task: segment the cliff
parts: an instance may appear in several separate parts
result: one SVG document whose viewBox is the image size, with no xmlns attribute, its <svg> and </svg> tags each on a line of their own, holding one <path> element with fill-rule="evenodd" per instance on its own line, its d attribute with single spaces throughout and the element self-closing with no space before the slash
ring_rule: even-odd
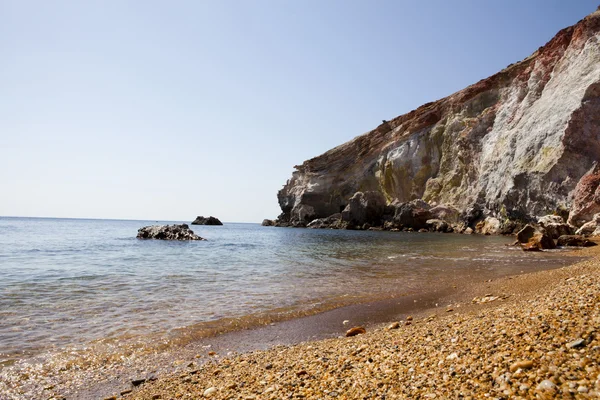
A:
<svg viewBox="0 0 600 400">
<path fill-rule="evenodd" d="M 594 172 L 600 153 L 600 11 L 596 11 L 575 25 L 562 30 L 549 42 L 523 61 L 512 65 L 492 76 L 438 101 L 426 104 L 413 111 L 383 123 L 375 129 L 299 165 L 277 197 L 283 214 L 278 218 L 281 223 L 301 225 L 342 212 L 356 192 L 380 192 L 388 206 L 422 198 L 429 205 L 443 205 L 458 209 L 465 227 L 487 217 L 494 217 L 503 223 L 512 220 L 526 221 L 547 213 L 561 213 L 566 216 L 574 202 L 575 189 L 581 179 Z"/>
</svg>

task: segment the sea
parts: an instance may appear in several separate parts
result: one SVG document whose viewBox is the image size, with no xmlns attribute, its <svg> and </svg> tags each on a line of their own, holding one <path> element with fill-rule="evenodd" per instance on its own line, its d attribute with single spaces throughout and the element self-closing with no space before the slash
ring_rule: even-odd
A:
<svg viewBox="0 0 600 400">
<path fill-rule="evenodd" d="M 248 223 L 226 223 L 222 226 L 190 226 L 207 241 L 168 241 L 136 239 L 137 230 L 145 225 L 179 223 L 183 221 L 144 221 L 0 217 L 0 369 L 46 354 L 82 351 L 95 343 L 173 344 L 233 329 L 248 329 L 263 323 L 299 317 L 346 305 L 424 292 L 451 279 L 456 281 L 493 279 L 502 276 L 558 267 L 574 262 L 561 251 L 528 253 L 507 245 L 515 238 L 496 236 L 375 231 L 327 230 L 267 227 Z"/>
</svg>

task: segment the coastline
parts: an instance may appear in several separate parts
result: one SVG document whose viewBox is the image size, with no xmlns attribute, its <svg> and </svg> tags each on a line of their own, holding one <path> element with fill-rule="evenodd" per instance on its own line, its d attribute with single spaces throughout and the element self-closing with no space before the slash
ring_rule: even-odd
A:
<svg viewBox="0 0 600 400">
<path fill-rule="evenodd" d="M 343 307 L 310 316 L 284 321 L 249 330 L 236 331 L 213 337 L 196 340 L 184 346 L 161 353 L 156 353 L 146 360 L 134 354 L 114 364 L 110 362 L 89 376 L 76 367 L 64 372 L 61 381 L 45 386 L 43 393 L 44 397 L 73 399 L 108 398 L 126 391 L 126 398 L 153 398 L 156 394 L 168 399 L 169 387 L 181 387 L 181 393 L 190 393 L 195 397 L 201 397 L 205 393 L 201 390 L 205 383 L 217 379 L 214 384 L 221 388 L 214 398 L 228 398 L 242 389 L 226 390 L 225 375 L 215 378 L 212 374 L 215 369 L 231 368 L 244 360 L 256 361 L 279 357 L 279 352 L 284 352 L 290 364 L 296 364 L 294 359 L 302 356 L 303 346 L 319 347 L 328 352 L 330 347 L 345 354 L 358 342 L 380 343 L 390 333 L 382 329 L 390 322 L 405 319 L 410 313 L 415 319 L 411 326 L 403 326 L 392 332 L 401 336 L 393 341 L 414 336 L 414 329 L 423 329 L 436 326 L 449 318 L 452 323 L 456 317 L 463 323 L 473 322 L 479 313 L 506 307 L 516 307 L 549 288 L 560 284 L 568 277 L 577 276 L 584 268 L 599 275 L 600 251 L 595 248 L 588 248 L 568 253 L 575 257 L 592 257 L 586 261 L 555 269 L 502 277 L 491 281 L 451 283 L 437 291 L 425 294 L 404 296 L 380 301 Z M 346 329 L 357 324 L 367 326 L 367 334 L 352 338 L 341 338 Z M 498 297 L 493 301 L 477 305 L 472 302 L 474 297 L 481 298 L 488 294 Z M 136 388 L 131 385 L 132 379 L 158 379 Z M 252 372 L 258 376 L 266 372 L 252 363 Z M 246 388 L 250 394 L 268 389 L 260 385 L 255 388 Z M 194 385 L 181 381 L 194 375 Z M 287 389 L 282 392 L 273 391 L 280 395 L 292 393 Z M 347 326 L 341 323 L 345 320 L 351 320 Z M 446 312 L 448 305 L 453 312 Z M 258 396 L 265 399 L 271 396 Z M 438 315 L 430 320 L 432 314 Z"/>
<path fill-rule="evenodd" d="M 191 363 L 182 370 L 134 388 L 123 388 L 126 398 L 147 399 L 181 396 L 223 398 L 276 398 L 293 395 L 297 398 L 337 397 L 342 398 L 385 394 L 389 398 L 422 397 L 437 398 L 466 396 L 521 397 L 539 396 L 543 398 L 569 394 L 582 398 L 594 398 L 600 389 L 599 373 L 600 343 L 597 332 L 600 327 L 600 290 L 597 283 L 600 277 L 600 248 L 583 249 L 579 254 L 590 258 L 567 267 L 506 277 L 489 282 L 474 283 L 440 298 L 445 302 L 413 314 L 413 322 L 390 331 L 380 324 L 369 326 L 366 334 L 351 338 L 339 337 L 292 344 L 280 344 L 268 349 L 228 356 L 215 351 L 203 365 Z M 488 294 L 499 297 L 492 302 L 474 303 L 473 298 L 483 298 Z"/>
</svg>

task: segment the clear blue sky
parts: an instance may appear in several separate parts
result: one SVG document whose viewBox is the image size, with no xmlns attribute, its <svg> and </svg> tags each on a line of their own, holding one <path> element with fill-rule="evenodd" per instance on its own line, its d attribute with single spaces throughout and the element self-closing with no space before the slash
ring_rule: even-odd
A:
<svg viewBox="0 0 600 400">
<path fill-rule="evenodd" d="M 241 0 L 235 1 L 52 1 L 0 0 L 0 215 L 185 220 L 191 220 L 197 215 L 214 215 L 225 221 L 256 222 L 279 215 L 276 193 L 291 175 L 294 166 L 377 126 L 382 119 L 389 119 L 452 93 L 522 59 L 550 40 L 556 32 L 597 9 L 598 1 L 577 0 L 493 1 L 320 1 Z"/>
</svg>

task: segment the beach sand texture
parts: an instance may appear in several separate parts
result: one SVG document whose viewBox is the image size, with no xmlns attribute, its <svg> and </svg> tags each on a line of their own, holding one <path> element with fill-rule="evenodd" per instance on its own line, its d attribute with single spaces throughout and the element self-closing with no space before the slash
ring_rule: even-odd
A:
<svg viewBox="0 0 600 400">
<path fill-rule="evenodd" d="M 600 398 L 600 250 L 592 247 L 578 254 L 591 256 L 588 260 L 560 269 L 521 275 L 474 285 L 461 294 L 449 299 L 449 303 L 400 322 L 398 328 L 380 327 L 354 337 L 341 337 L 237 355 L 205 354 L 212 360 L 202 365 L 190 363 L 187 371 L 144 383 L 138 387 L 124 388 L 124 397 L 134 399 L 210 398 L 219 399 L 255 399 L 312 398 L 316 399 L 469 398 L 524 399 L 541 398 Z"/>
</svg>

